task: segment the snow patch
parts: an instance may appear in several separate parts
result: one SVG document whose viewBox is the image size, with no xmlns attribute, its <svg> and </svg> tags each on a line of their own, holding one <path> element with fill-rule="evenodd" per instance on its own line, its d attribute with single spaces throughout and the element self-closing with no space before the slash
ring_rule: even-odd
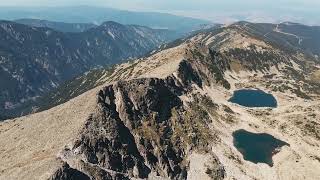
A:
<svg viewBox="0 0 320 180">
<path fill-rule="evenodd" d="M 48 30 L 48 31 L 45 32 L 48 37 L 52 32 Z"/>
<path fill-rule="evenodd" d="M 108 34 L 114 39 L 115 39 L 115 35 L 109 30 L 108 29 Z"/>
<path fill-rule="evenodd" d="M 90 46 L 90 42 L 87 40 L 86 39 L 87 46 Z"/>
</svg>

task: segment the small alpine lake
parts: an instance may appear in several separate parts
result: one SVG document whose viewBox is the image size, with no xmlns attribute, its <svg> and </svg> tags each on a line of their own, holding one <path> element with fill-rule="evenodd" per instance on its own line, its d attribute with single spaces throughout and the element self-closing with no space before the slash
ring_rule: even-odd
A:
<svg viewBox="0 0 320 180">
<path fill-rule="evenodd" d="M 249 107 L 270 107 L 274 108 L 277 107 L 277 101 L 273 95 L 271 94 L 265 93 L 264 91 L 256 89 L 239 89 L 241 90 L 236 90 L 233 95 L 229 100 L 230 102 L 238 104 L 242 106 Z"/>
<path fill-rule="evenodd" d="M 272 167 L 273 163 L 272 156 L 279 152 L 281 147 L 286 145 L 291 146 L 289 144 L 285 142 L 275 138 L 272 135 L 264 133 L 255 133 L 249 132 L 243 129 L 241 129 L 234 132 L 233 133 L 233 144 L 242 155 L 245 160 L 250 161 L 257 164 L 258 163 L 265 163 Z"/>
</svg>

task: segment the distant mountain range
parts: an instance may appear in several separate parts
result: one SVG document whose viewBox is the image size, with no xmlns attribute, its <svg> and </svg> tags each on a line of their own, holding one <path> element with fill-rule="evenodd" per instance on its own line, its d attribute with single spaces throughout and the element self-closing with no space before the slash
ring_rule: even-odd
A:
<svg viewBox="0 0 320 180">
<path fill-rule="evenodd" d="M 43 19 L 51 21 L 63 22 L 68 23 L 87 23 L 94 24 L 98 25 L 106 21 L 114 21 L 123 24 L 132 24 L 146 26 L 153 28 L 160 29 L 168 29 L 176 31 L 182 33 L 187 33 L 191 31 L 199 29 L 201 26 L 213 24 L 212 22 L 205 20 L 198 19 L 173 15 L 164 13 L 146 12 L 135 12 L 102 7 L 78 6 L 73 7 L 0 7 L 0 19 L 9 20 L 26 19 Z"/>
<path fill-rule="evenodd" d="M 0 113 L 4 116 L 12 110 L 18 109 L 20 105 L 46 93 L 50 90 L 57 87 L 63 82 L 81 74 L 93 68 L 101 67 L 121 62 L 123 60 L 138 57 L 156 48 L 160 45 L 176 38 L 175 33 L 168 30 L 157 30 L 142 26 L 132 25 L 123 25 L 112 21 L 106 22 L 101 25 L 79 33 L 69 33 L 61 32 L 45 27 L 33 27 L 8 21 L 0 21 Z"/>
<path fill-rule="evenodd" d="M 91 23 L 71 23 L 57 22 L 45 20 L 35 19 L 17 19 L 19 20 L 15 20 L 15 22 L 26 25 L 34 27 L 45 27 L 53 29 L 58 31 L 65 32 L 83 32 L 91 28 L 94 28 L 99 26 Z"/>
</svg>

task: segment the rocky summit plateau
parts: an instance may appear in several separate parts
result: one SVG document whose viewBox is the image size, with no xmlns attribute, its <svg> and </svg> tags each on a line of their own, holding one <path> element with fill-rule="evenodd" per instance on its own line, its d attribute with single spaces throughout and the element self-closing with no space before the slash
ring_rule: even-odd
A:
<svg viewBox="0 0 320 180">
<path fill-rule="evenodd" d="M 7 120 L 0 123 L 0 179 L 49 179 L 53 180 L 86 179 L 207 179 L 243 179 L 281 180 L 304 179 L 317 180 L 320 176 L 320 90 L 319 76 L 320 70 L 319 48 L 313 47 L 319 39 L 317 28 L 290 23 L 276 24 L 257 24 L 245 22 L 240 22 L 228 26 L 201 31 L 189 37 L 172 42 L 141 58 L 109 68 L 91 71 L 61 86 L 46 97 L 41 98 L 37 104 L 39 112 L 18 118 Z M 235 92 L 242 89 L 260 90 L 275 98 L 277 106 L 265 107 L 248 107 L 229 101 Z M 240 130 L 264 136 L 248 145 L 244 151 L 251 152 L 250 146 L 259 150 L 259 140 L 269 142 L 263 144 L 268 152 L 254 151 L 267 156 L 267 164 L 262 161 L 251 161 L 243 155 L 243 151 L 234 145 L 238 143 L 233 134 Z M 304 30 L 303 36 L 298 33 Z"/>
</svg>

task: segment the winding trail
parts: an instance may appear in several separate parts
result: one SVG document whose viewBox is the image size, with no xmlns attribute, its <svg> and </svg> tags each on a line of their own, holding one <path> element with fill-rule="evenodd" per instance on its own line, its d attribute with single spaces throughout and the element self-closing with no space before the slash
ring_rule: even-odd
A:
<svg viewBox="0 0 320 180">
<path fill-rule="evenodd" d="M 289 33 L 281 31 L 279 28 L 279 25 L 283 24 L 281 23 L 279 24 L 277 24 L 273 31 L 276 32 L 287 35 L 292 36 L 293 36 L 298 39 L 298 44 L 301 45 L 301 43 L 303 40 L 301 37 L 294 34 Z"/>
</svg>

